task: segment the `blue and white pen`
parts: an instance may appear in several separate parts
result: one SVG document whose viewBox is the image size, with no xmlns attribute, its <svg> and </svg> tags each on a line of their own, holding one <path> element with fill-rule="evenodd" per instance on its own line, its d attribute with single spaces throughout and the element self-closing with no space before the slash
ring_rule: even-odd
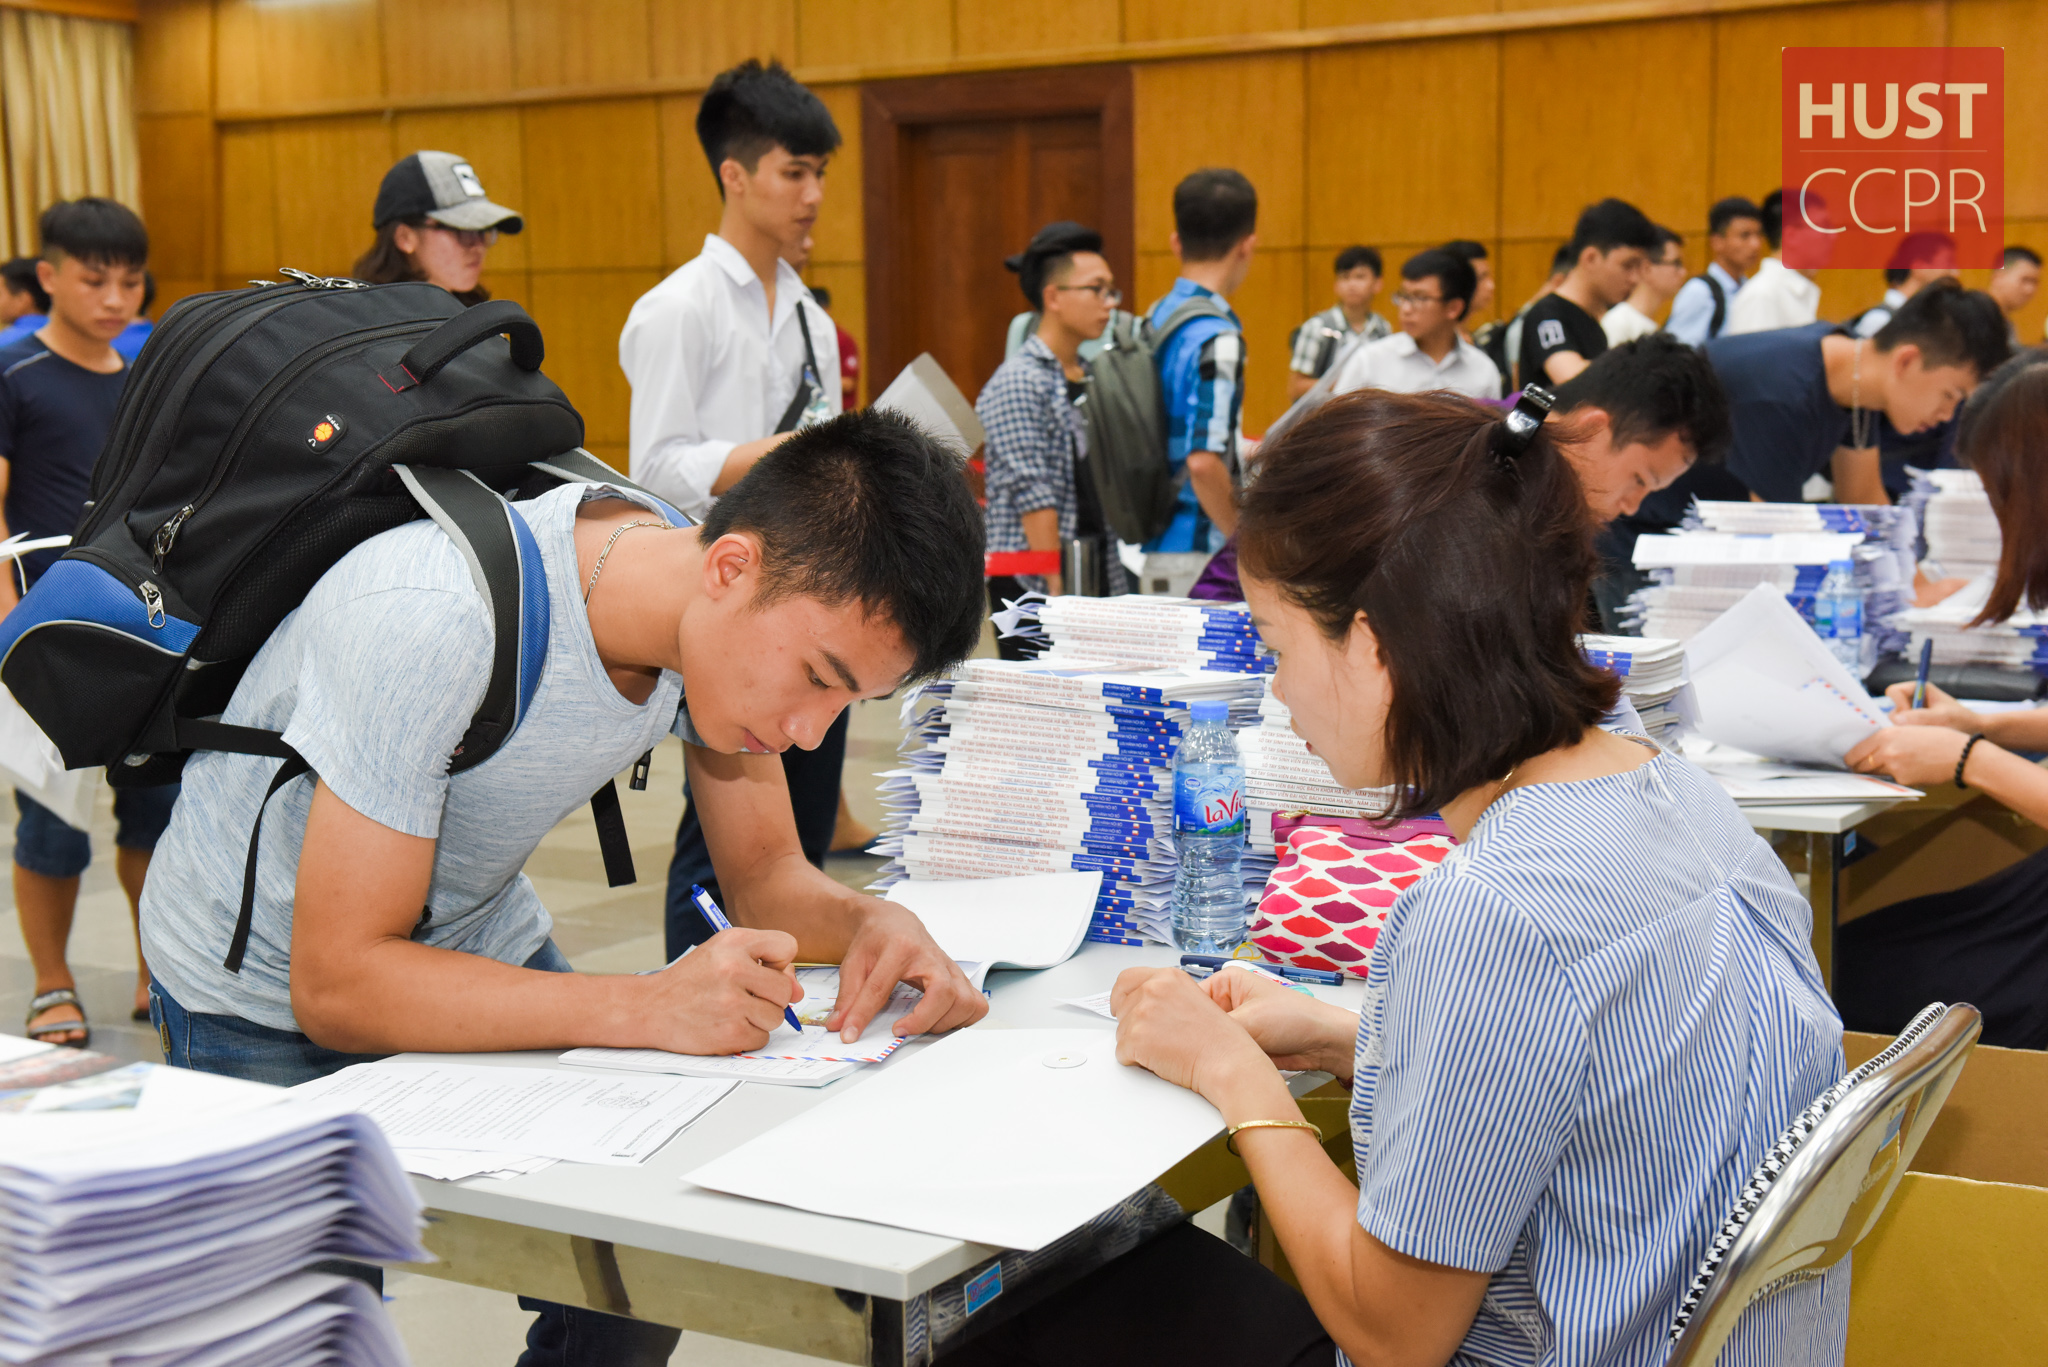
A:
<svg viewBox="0 0 2048 1367">
<path fill-rule="evenodd" d="M 1299 967 L 1291 964 L 1234 960 L 1228 957 L 1196 954 L 1182 954 L 1180 963 L 1184 968 L 1201 967 L 1217 970 L 1235 962 L 1289 981 L 1334 986 L 1343 984 L 1343 977 L 1340 973 Z"/>
<path fill-rule="evenodd" d="M 699 885 L 692 884 L 690 893 L 692 901 L 715 934 L 733 928 L 730 922 L 707 892 Z M 803 1027 L 791 1006 L 784 1005 L 784 1018 L 791 1028 L 801 1032 Z"/>
</svg>

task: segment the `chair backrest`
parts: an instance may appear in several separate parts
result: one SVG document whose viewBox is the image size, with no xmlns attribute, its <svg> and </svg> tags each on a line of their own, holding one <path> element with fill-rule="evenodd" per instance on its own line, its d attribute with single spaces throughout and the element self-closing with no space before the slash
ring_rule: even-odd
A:
<svg viewBox="0 0 2048 1367">
<path fill-rule="evenodd" d="M 1711 1367 L 1747 1307 L 1789 1285 L 1821 1276 L 1872 1230 L 1945 1101 L 1981 1032 L 1981 1018 L 1974 1006 L 1935 1004 L 1922 1011 L 1891 1045 L 1828 1089 L 1795 1119 L 1759 1164 L 1711 1246 L 1671 1328 L 1673 1350 L 1666 1367 Z"/>
</svg>

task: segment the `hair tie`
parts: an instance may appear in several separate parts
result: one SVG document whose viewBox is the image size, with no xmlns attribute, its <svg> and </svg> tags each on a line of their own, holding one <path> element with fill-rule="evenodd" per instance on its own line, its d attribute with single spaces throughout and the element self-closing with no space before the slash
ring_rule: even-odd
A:
<svg viewBox="0 0 2048 1367">
<path fill-rule="evenodd" d="M 1554 397 L 1548 390 L 1536 385 L 1524 386 L 1513 407 L 1494 426 L 1492 437 L 1493 455 L 1503 469 L 1513 469 L 1517 459 L 1528 450 L 1555 402 Z"/>
</svg>

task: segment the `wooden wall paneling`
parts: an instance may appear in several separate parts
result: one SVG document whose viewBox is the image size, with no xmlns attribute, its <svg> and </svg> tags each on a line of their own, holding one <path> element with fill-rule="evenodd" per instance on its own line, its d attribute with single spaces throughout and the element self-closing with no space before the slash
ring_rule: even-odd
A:
<svg viewBox="0 0 2048 1367">
<path fill-rule="evenodd" d="M 1500 318 L 1511 318 L 1548 278 L 1552 256 L 1558 244 L 1558 238 L 1543 238 L 1502 241 L 1493 251 L 1496 277 L 1497 311 Z"/>
<path fill-rule="evenodd" d="M 1818 317 L 1839 322 L 1847 320 L 1881 301 L 1887 286 L 1881 270 L 1843 270 L 1820 270 L 1816 277 L 1821 289 Z"/>
<path fill-rule="evenodd" d="M 1305 0 L 1303 26 L 1310 29 L 1457 16 L 1491 14 L 1502 8 L 1498 0 Z"/>
<path fill-rule="evenodd" d="M 1218 37 L 1295 30 L 1303 26 L 1303 0 L 1123 0 L 1124 41 L 1131 42 Z"/>
<path fill-rule="evenodd" d="M 709 81 L 712 76 L 752 56 L 765 61 L 773 57 L 790 66 L 797 60 L 797 0 L 750 0 L 742 5 L 723 0 L 650 0 L 650 36 L 653 73 L 656 77 Z"/>
<path fill-rule="evenodd" d="M 219 77 L 216 98 L 220 109 L 255 108 L 275 110 L 340 101 L 384 99 L 382 25 L 376 0 L 334 0 L 312 5 L 261 4 L 254 0 L 221 0 L 217 7 Z"/>
<path fill-rule="evenodd" d="M 1305 59 L 1297 54 L 1140 65 L 1133 70 L 1135 146 L 1142 150 L 1135 164 L 1136 232 L 1141 250 L 1167 250 L 1173 227 L 1171 200 L 1174 187 L 1188 172 L 1208 166 L 1235 167 L 1250 179 L 1259 193 L 1259 242 L 1265 248 L 1297 247 L 1303 244 Z"/>
<path fill-rule="evenodd" d="M 1502 118 L 1500 230 L 1504 237 L 1568 236 L 1582 207 L 1610 194 L 1626 198 L 1654 219 L 1682 232 L 1704 223 L 1708 201 L 1711 20 L 1689 19 L 1510 35 L 1502 40 L 1501 68 L 1511 81 Z"/>
<path fill-rule="evenodd" d="M 1021 6 L 1013 0 L 954 0 L 954 19 L 957 53 L 962 58 L 1068 50 L 1117 44 L 1122 37 L 1118 7 L 1095 0 L 1038 0 Z"/>
<path fill-rule="evenodd" d="M 1713 167 L 1708 200 L 1739 193 L 1759 202 L 1781 179 L 1780 138 L 1781 49 L 1788 46 L 1913 46 L 1945 43 L 1945 6 L 1941 0 L 1901 0 L 1897 3 L 1830 5 L 1719 16 L 1714 22 Z"/>
<path fill-rule="evenodd" d="M 813 262 L 858 263 L 865 259 L 865 228 L 863 212 L 863 177 L 864 173 L 861 88 L 851 85 L 819 86 L 814 91 L 827 106 L 843 140 L 827 166 L 825 196 L 813 234 Z M 703 165 L 702 153 L 698 151 L 698 165 Z M 690 144 L 695 148 L 694 132 Z"/>
<path fill-rule="evenodd" d="M 613 443 L 622 448 L 629 439 L 630 387 L 618 363 L 618 338 L 634 302 L 661 279 L 655 270 L 535 270 L 530 275 L 528 310 L 540 325 L 548 346 L 544 371 L 563 389 L 586 422 L 586 444 Z"/>
<path fill-rule="evenodd" d="M 384 46 L 386 92 L 396 98 L 450 94 L 500 94 L 514 88 L 511 0 L 435 0 L 430 5 L 381 0 L 383 26 L 390 39 Z"/>
<path fill-rule="evenodd" d="M 535 270 L 644 267 L 657 270 L 663 263 L 662 205 L 656 104 L 652 98 L 528 106 L 522 111 L 525 145 L 525 193 L 531 205 L 527 220 L 528 262 Z"/>
<path fill-rule="evenodd" d="M 276 210 L 278 266 L 290 266 L 324 275 L 345 275 L 374 239 L 370 224 L 375 197 L 382 178 L 394 160 L 391 123 L 374 116 L 356 116 L 342 119 L 281 122 L 274 127 L 273 140 L 277 182 Z"/>
<path fill-rule="evenodd" d="M 497 256 L 493 251 L 480 282 L 493 299 L 504 299 L 518 303 L 532 312 L 532 294 L 530 273 L 522 269 L 507 270 L 499 268 Z M 544 340 L 548 342 L 548 354 L 551 358 L 557 353 L 552 340 L 544 335 Z"/>
<path fill-rule="evenodd" d="M 391 121 L 391 162 L 423 149 L 451 152 L 469 161 L 491 200 L 527 217 L 525 155 L 520 110 L 504 106 L 399 114 Z M 528 233 L 524 230 L 518 235 L 503 235 L 489 254 L 489 271 L 524 271 L 528 264 Z"/>
<path fill-rule="evenodd" d="M 134 36 L 134 104 L 138 115 L 165 113 L 210 113 L 212 105 L 213 15 L 211 0 L 151 0 L 144 8 Z"/>
<path fill-rule="evenodd" d="M 2039 78 L 2048 68 L 2048 5 L 2038 0 L 1950 0 L 1948 43 L 1958 46 L 2001 46 L 2005 49 L 2006 211 L 2009 219 L 2048 217 L 2048 158 L 2044 158 L 2039 141 L 2041 131 L 2048 128 L 2048 82 Z"/>
<path fill-rule="evenodd" d="M 1500 157 L 1498 69 L 1500 39 L 1483 37 L 1334 50 L 1307 58 L 1306 133 L 1307 242 L 1335 247 L 1376 237 L 1435 243 L 1458 237 L 1488 239 L 1495 235 L 1499 208 L 1496 172 Z"/>
<path fill-rule="evenodd" d="M 512 0 L 513 82 L 520 88 L 590 85 L 603 86 L 648 80 L 651 76 L 649 0 Z"/>
<path fill-rule="evenodd" d="M 210 227 L 216 196 L 214 166 L 215 132 L 210 116 L 199 114 L 140 115 L 137 120 L 139 161 L 142 169 L 140 211 L 151 232 L 151 268 L 159 279 L 205 280 L 214 274 Z"/>
<path fill-rule="evenodd" d="M 5 7 L 79 18 L 134 24 L 140 21 L 141 12 L 138 0 L 9 0 Z"/>
<path fill-rule="evenodd" d="M 814 262 L 806 273 L 807 284 L 828 289 L 831 296 L 830 313 L 835 322 L 855 338 L 861 362 L 859 399 L 864 402 L 892 377 L 885 377 L 870 389 L 866 363 L 866 283 L 862 263 L 818 263 Z"/>
<path fill-rule="evenodd" d="M 279 265 L 276 214 L 276 172 L 271 125 L 249 124 L 222 128 L 219 139 L 219 270 L 223 279 L 239 284 L 248 278 L 271 278 Z M 150 171 L 144 166 L 145 184 Z"/>
<path fill-rule="evenodd" d="M 695 117 L 700 100 L 695 96 L 661 97 L 657 110 L 663 231 L 663 265 L 672 268 L 699 255 L 705 234 L 716 231 L 722 212 L 722 201 L 695 132 Z M 828 175 L 826 205 L 821 211 L 821 221 L 835 209 L 836 192 L 844 188 L 837 175 Z"/>
<path fill-rule="evenodd" d="M 942 61 L 953 57 L 953 0 L 798 0 L 796 42 L 797 62 L 806 67 L 871 67 Z"/>
</svg>

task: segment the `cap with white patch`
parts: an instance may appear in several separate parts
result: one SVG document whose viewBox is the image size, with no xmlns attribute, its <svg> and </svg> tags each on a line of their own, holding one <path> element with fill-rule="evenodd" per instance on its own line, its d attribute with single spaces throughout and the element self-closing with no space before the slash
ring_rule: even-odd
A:
<svg viewBox="0 0 2048 1367">
<path fill-rule="evenodd" d="M 448 152 L 421 150 L 401 160 L 383 177 L 373 210 L 373 229 L 380 229 L 391 221 L 423 215 L 458 230 L 490 230 L 516 234 L 523 229 L 523 221 L 516 212 L 490 200 L 470 163 Z"/>
</svg>

